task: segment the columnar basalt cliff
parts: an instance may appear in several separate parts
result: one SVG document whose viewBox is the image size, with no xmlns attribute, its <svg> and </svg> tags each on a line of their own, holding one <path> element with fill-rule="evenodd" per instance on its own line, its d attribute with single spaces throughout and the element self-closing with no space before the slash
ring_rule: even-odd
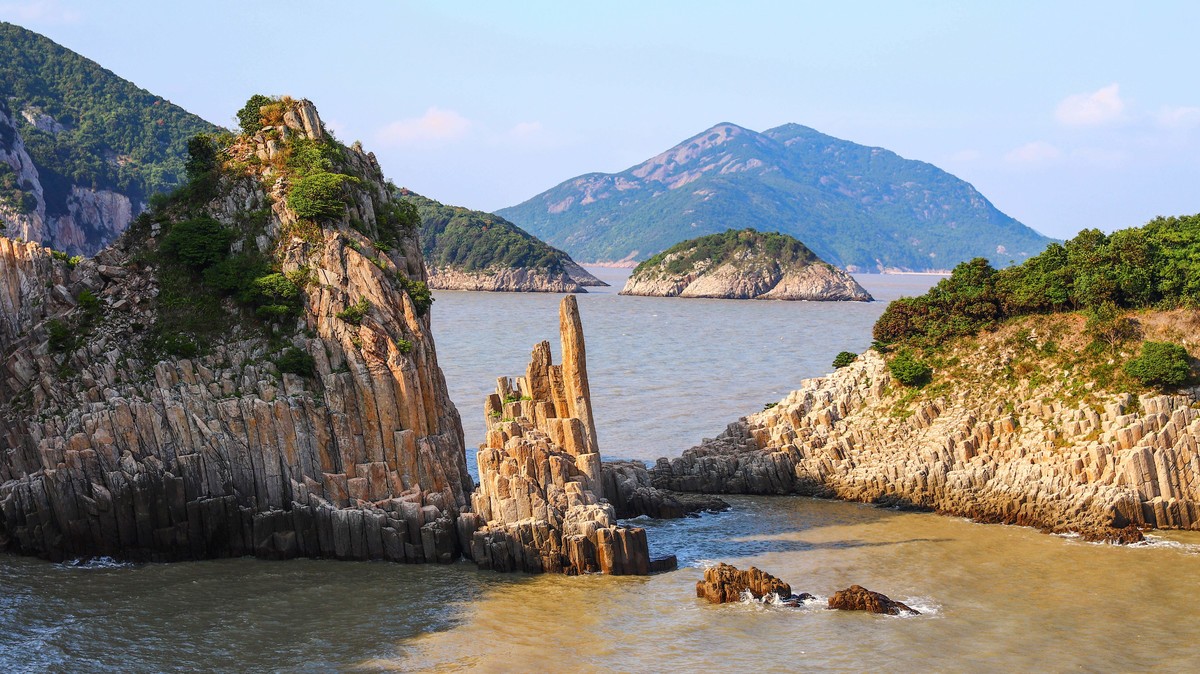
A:
<svg viewBox="0 0 1200 674">
<path fill-rule="evenodd" d="M 497 392 L 486 401 L 487 436 L 477 456 L 481 484 L 473 497 L 474 515 L 483 527 L 473 533 L 472 555 L 481 568 L 576 574 L 596 571 L 617 575 L 646 575 L 651 569 L 646 533 L 642 528 L 617 526 L 614 507 L 601 498 L 603 483 L 600 454 L 591 405 L 582 327 L 575 296 L 566 296 L 559 307 L 563 364 L 553 365 L 549 341 L 536 344 L 525 377 L 498 379 Z"/>
<path fill-rule="evenodd" d="M 1200 529 L 1200 412 L 1187 396 L 1110 394 L 1103 405 L 1044 402 L 1041 395 L 1020 397 L 998 385 L 952 388 L 947 394 L 918 402 L 908 413 L 897 407 L 901 397 L 882 357 L 871 350 L 829 376 L 807 380 L 775 406 L 731 424 L 726 431 L 673 459 L 660 459 L 651 472 L 654 485 L 672 490 L 761 494 L 801 494 L 919 507 L 989 522 L 1025 524 L 1056 532 L 1077 532 L 1092 540 L 1140 541 L 1139 527 Z M 984 358 L 979 367 L 1001 369 L 998 359 Z M 986 370 L 982 379 L 998 382 L 1002 374 Z"/>
<path fill-rule="evenodd" d="M 466 469 L 461 424 L 447 393 L 430 332 L 424 267 L 415 229 L 395 223 L 393 202 L 373 155 L 338 145 L 325 132 L 313 104 L 284 98 L 263 109 L 265 127 L 220 149 L 205 192 L 194 182 L 187 210 L 179 199 L 153 216 L 140 217 L 118 243 L 72 267 L 39 246 L 0 239 L 0 355 L 5 369 L 0 394 L 0 548 L 55 559 L 102 555 L 131 559 L 175 560 L 229 556 L 373 558 L 412 562 L 452 562 L 465 547 L 454 524 L 473 486 Z M 299 215 L 302 156 L 314 157 L 312 173 L 336 186 L 333 213 Z M 235 285 L 249 263 L 262 264 L 263 277 Z M 224 282 L 241 288 L 215 297 L 204 294 Z M 181 272 L 180 264 L 209 264 L 204 271 Z M 201 259 L 206 249 L 232 262 Z M 213 236 L 231 245 L 210 246 Z"/>
</svg>

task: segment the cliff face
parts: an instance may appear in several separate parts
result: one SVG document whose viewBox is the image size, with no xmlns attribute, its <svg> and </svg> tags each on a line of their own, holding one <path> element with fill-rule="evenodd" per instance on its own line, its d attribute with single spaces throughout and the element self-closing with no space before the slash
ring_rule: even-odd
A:
<svg viewBox="0 0 1200 674">
<path fill-rule="evenodd" d="M 322 144 L 328 140 L 311 103 L 286 101 L 282 122 L 236 142 L 225 155 L 237 170 L 222 172 L 218 193 L 203 210 L 228 228 L 238 228 L 249 213 L 262 213 L 261 231 L 247 233 L 237 246 L 256 246 L 290 278 L 303 278 L 298 314 L 268 328 L 238 323 L 193 357 L 160 356 L 149 338 L 177 298 L 163 284 L 163 264 L 149 255 L 164 237 L 160 222 L 140 223 L 116 244 L 71 269 L 39 246 L 0 239 L 0 354 L 5 372 L 0 394 L 0 548 L 55 559 L 92 555 L 161 560 L 253 555 L 265 557 L 314 556 L 450 562 L 463 548 L 454 520 L 467 506 L 472 484 L 466 470 L 461 425 L 437 361 L 427 314 L 411 295 L 425 276 L 416 230 L 403 231 L 385 254 L 361 231 L 380 231 L 392 201 L 373 155 L 343 147 L 340 169 L 350 174 L 345 213 L 319 227 L 297 216 L 287 201 L 290 178 L 271 159 L 297 140 Z M 280 372 L 280 355 L 290 348 L 311 356 L 311 373 Z M 346 311 L 363 307 L 356 321 Z"/>
<path fill-rule="evenodd" d="M 854 363 L 826 377 L 807 380 L 775 406 L 734 423 L 716 439 L 708 439 L 675 459 L 660 459 L 651 472 L 655 486 L 686 491 L 771 494 L 798 493 L 889 504 L 908 504 L 983 521 L 1025 524 L 1052 531 L 1078 532 L 1092 539 L 1139 540 L 1141 535 L 1127 526 L 1200 529 L 1200 413 L 1186 396 L 1100 394 L 1097 403 L 1044 402 L 1048 391 L 1018 393 L 1002 385 L 1004 361 L 996 352 L 980 348 L 977 353 L 955 353 L 980 371 L 976 385 L 952 385 L 947 392 L 904 409 L 903 395 L 878 353 L 866 352 Z"/>
<path fill-rule="evenodd" d="M 846 273 L 821 261 L 797 240 L 777 234 L 760 234 L 752 230 L 731 231 L 682 243 L 638 266 L 628 280 L 620 295 L 738 299 L 763 299 L 829 301 L 871 301 L 871 296 Z"/>
<path fill-rule="evenodd" d="M 529 292 L 571 293 L 586 292 L 584 288 L 569 275 L 564 272 L 525 268 L 507 268 L 467 271 L 451 267 L 435 268 L 430 267 L 429 272 L 429 284 L 431 288 L 443 290 Z"/>
</svg>

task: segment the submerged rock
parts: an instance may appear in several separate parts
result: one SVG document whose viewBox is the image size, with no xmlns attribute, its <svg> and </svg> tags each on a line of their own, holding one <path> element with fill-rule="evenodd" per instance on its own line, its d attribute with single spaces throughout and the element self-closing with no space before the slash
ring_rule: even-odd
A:
<svg viewBox="0 0 1200 674">
<path fill-rule="evenodd" d="M 900 602 L 892 600 L 885 595 L 868 590 L 858 585 L 852 585 L 851 587 L 837 592 L 828 600 L 828 608 L 837 610 L 858 611 L 865 611 L 871 613 L 890 615 L 899 615 L 903 613 L 910 613 L 918 616 L 920 612 Z"/>
</svg>

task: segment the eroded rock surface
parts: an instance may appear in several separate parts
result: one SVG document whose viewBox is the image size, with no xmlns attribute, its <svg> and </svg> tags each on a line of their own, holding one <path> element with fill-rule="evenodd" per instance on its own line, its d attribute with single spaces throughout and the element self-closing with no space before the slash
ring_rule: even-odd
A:
<svg viewBox="0 0 1200 674">
<path fill-rule="evenodd" d="M 828 600 L 828 608 L 838 610 L 859 611 L 887 615 L 900 615 L 904 613 L 919 615 L 920 612 L 898 601 L 893 600 L 882 594 L 868 590 L 858 585 L 852 585 L 851 587 L 837 592 Z"/>
<path fill-rule="evenodd" d="M 309 271 L 300 314 L 272 337 L 237 327 L 195 358 L 148 358 L 146 335 L 157 321 L 161 289 L 156 268 L 139 257 L 140 247 L 128 238 L 71 268 L 37 245 L 0 241 L 0 548 L 55 559 L 100 555 L 131 559 L 169 560 L 251 555 L 272 558 L 302 556 L 450 563 L 466 547 L 454 520 L 467 506 L 472 483 L 466 470 L 461 425 L 437 361 L 428 315 L 420 312 L 405 288 L 426 278 L 419 245 L 413 231 L 401 236 L 389 253 L 373 250 L 369 239 L 349 225 L 376 229 L 391 200 L 374 155 L 344 147 L 344 170 L 358 177 L 344 215 L 305 237 L 295 233 L 304 225 L 283 199 L 287 179 L 273 174 L 271 158 L 290 137 L 317 141 L 325 136 L 315 109 L 308 101 L 290 102 L 284 124 L 242 139 L 232 152 L 254 174 L 223 176 L 219 195 L 204 210 L 232 228 L 249 212 L 266 212 L 263 232 L 247 241 L 278 257 L 283 272 Z M 313 357 L 312 376 L 281 373 L 275 363 L 281 347 L 276 339 Z M 370 306 L 357 324 L 338 315 L 365 298 Z M 96 298 L 95 314 L 84 321 L 84 291 Z M 70 331 L 53 347 L 55 328 L 74 327 L 80 339 Z"/>
<path fill-rule="evenodd" d="M 741 601 L 745 593 L 749 593 L 754 599 L 762 599 L 771 595 L 785 600 L 792 597 L 791 585 L 755 567 L 744 571 L 725 563 L 720 563 L 705 570 L 704 579 L 696 583 L 697 597 L 706 599 L 712 603 L 732 603 Z"/>
<path fill-rule="evenodd" d="M 895 414 L 899 385 L 893 382 L 882 357 L 870 350 L 849 366 L 821 378 L 807 380 L 774 407 L 731 424 L 718 438 L 708 439 L 674 459 L 660 459 L 651 471 L 654 485 L 663 489 L 717 493 L 778 494 L 796 493 L 934 510 L 987 522 L 1017 523 L 1059 532 L 1077 532 L 1090 539 L 1126 542 L 1142 539 L 1138 527 L 1200 529 L 1200 413 L 1186 396 L 1148 395 L 1112 395 L 1102 407 L 1013 399 L 998 389 L 960 388 L 945 396 L 915 405 L 910 414 Z"/>
<path fill-rule="evenodd" d="M 524 378 L 499 378 L 497 390 L 486 402 L 487 435 L 477 455 L 481 485 L 473 497 L 474 513 L 482 527 L 472 535 L 472 556 L 481 568 L 510 571 L 646 575 L 651 565 L 645 529 L 617 526 L 615 508 L 602 498 L 603 478 L 596 429 L 592 415 L 582 326 L 575 297 L 570 295 L 561 301 L 560 318 L 563 364 L 553 365 L 549 341 L 536 344 Z"/>
</svg>

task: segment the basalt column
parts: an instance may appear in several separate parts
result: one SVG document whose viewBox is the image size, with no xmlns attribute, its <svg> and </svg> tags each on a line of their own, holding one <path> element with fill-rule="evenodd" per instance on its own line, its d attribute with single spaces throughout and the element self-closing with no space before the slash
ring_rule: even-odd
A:
<svg viewBox="0 0 1200 674">
<path fill-rule="evenodd" d="M 472 556 L 480 567 L 504 571 L 629 574 L 642 575 L 649 573 L 650 563 L 645 529 L 617 526 L 613 507 L 602 498 L 601 465 L 591 408 L 582 328 L 575 296 L 567 296 L 560 306 L 563 365 L 553 365 L 548 341 L 535 345 L 525 377 L 498 379 L 497 391 L 486 400 L 487 436 L 478 454 L 480 486 L 473 496 L 474 516 L 485 524 L 472 535 Z"/>
</svg>

